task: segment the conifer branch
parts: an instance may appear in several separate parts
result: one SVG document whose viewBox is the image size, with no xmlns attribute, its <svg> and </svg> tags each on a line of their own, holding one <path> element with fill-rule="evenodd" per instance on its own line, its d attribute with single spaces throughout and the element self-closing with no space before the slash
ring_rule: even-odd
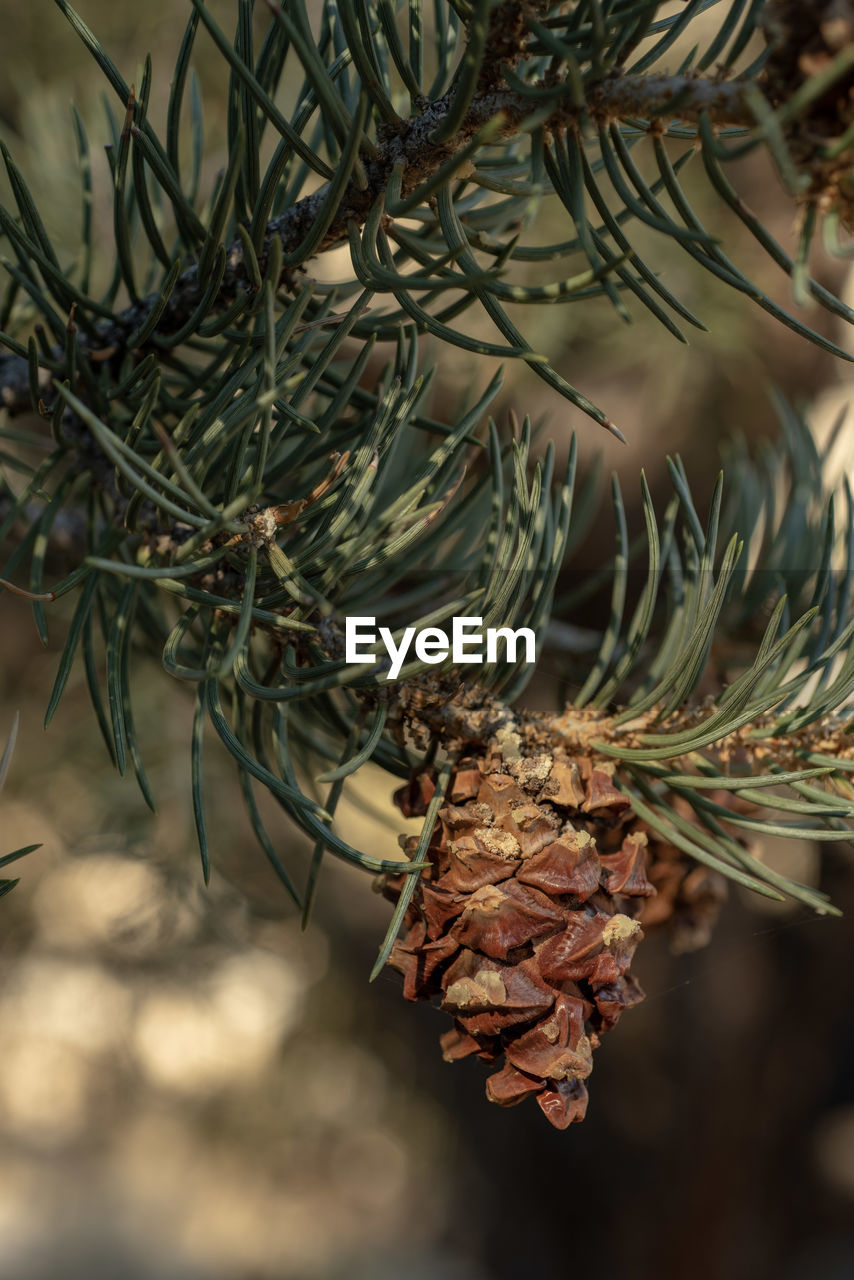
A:
<svg viewBox="0 0 854 1280">
<path fill-rule="evenodd" d="M 443 141 L 433 141 L 453 111 L 455 89 L 433 102 L 423 101 L 421 111 L 398 126 L 387 126 L 372 155 L 364 160 L 361 173 L 349 180 L 328 230 L 306 261 L 346 241 L 351 223 L 362 228 L 371 209 L 387 190 L 393 171 L 399 170 L 401 197 L 409 196 L 487 129 L 492 142 L 524 132 L 527 120 L 542 109 L 538 99 L 504 86 L 494 61 L 486 61 L 480 77 L 481 85 L 455 134 Z M 590 85 L 583 107 L 573 102 L 570 84 L 564 86 L 566 97 L 549 116 L 545 128 L 555 132 L 576 128 L 587 118 L 603 123 L 632 116 L 660 123 L 671 118 L 696 123 L 704 113 L 715 126 L 750 126 L 756 123 L 749 102 L 749 89 L 757 89 L 753 81 L 715 81 L 691 75 L 657 76 L 627 75 L 618 70 Z M 135 334 L 151 326 L 147 323 L 160 302 L 160 293 L 151 293 L 95 327 L 94 335 L 78 334 L 80 356 L 120 361 Z M 262 250 L 256 257 L 262 276 L 277 240 L 285 257 L 294 253 L 322 211 L 329 185 L 301 198 L 268 224 Z M 197 308 L 204 290 L 196 262 L 182 272 L 146 341 L 131 349 L 140 353 L 158 349 L 158 340 L 180 332 Z M 209 315 L 225 312 L 243 292 L 250 298 L 257 290 L 257 277 L 247 261 L 243 239 L 229 245 L 222 280 L 207 310 Z M 12 415 L 32 409 L 27 364 L 22 357 L 0 353 L 0 402 Z M 299 277 L 292 265 L 282 269 L 278 286 L 293 290 Z M 134 125 L 129 132 L 138 136 L 141 131 Z M 514 60 L 507 56 L 501 66 Z"/>
<path fill-rule="evenodd" d="M 255 838 L 307 922 L 326 854 L 377 874 L 396 908 L 378 959 L 402 970 L 408 999 L 440 997 L 455 1026 L 442 1040 L 446 1057 L 506 1058 L 486 1090 L 502 1106 L 531 1095 L 559 1129 L 583 1117 L 593 1047 L 643 994 L 628 969 L 644 928 L 672 921 L 681 947 L 705 943 L 728 881 L 829 913 L 827 895 L 762 863 L 755 845 L 768 835 L 846 844 L 854 828 L 854 492 L 830 493 L 824 450 L 783 404 L 780 449 L 730 455 L 736 485 L 718 482 L 703 522 L 680 459 L 668 459 L 674 495 L 662 514 L 640 478 L 647 577 L 635 599 L 628 580 L 636 547 L 618 479 L 611 486 L 616 546 L 603 631 L 581 636 L 565 618 L 602 582 L 561 579 L 592 518 L 596 484 L 577 485 L 574 437 L 560 478 L 552 445 L 540 453 L 529 417 L 503 438 L 487 414 L 502 378 L 435 420 L 420 336 L 476 354 L 522 359 L 558 393 L 607 428 L 611 421 L 533 348 L 504 307 L 609 300 L 620 323 L 633 297 L 683 342 L 679 322 L 705 327 L 630 240 L 635 225 L 650 229 L 795 332 L 846 359 L 852 358 L 748 280 L 705 226 L 680 183 L 683 164 L 697 155 L 718 208 L 725 205 L 788 278 L 798 307 L 810 298 L 851 325 L 854 311 L 809 275 L 810 242 L 819 223 L 829 250 L 852 256 L 836 229 L 854 226 L 854 23 L 834 0 L 730 0 L 720 25 L 667 75 L 675 44 L 714 0 L 671 6 L 655 0 L 436 0 L 436 60 L 425 79 L 421 0 L 281 0 L 256 57 L 252 0 L 240 0 L 233 41 L 201 0 L 191 0 L 161 141 L 149 121 L 150 58 L 135 91 L 67 0 L 56 0 L 119 97 L 124 124 L 109 112 L 114 246 L 105 295 L 91 294 L 95 250 L 88 140 L 75 115 L 83 184 L 82 253 L 66 268 L 20 170 L 0 143 L 14 205 L 0 210 L 10 283 L 1 307 L 0 462 L 24 474 L 23 484 L 0 479 L 0 537 L 12 542 L 0 587 L 27 601 L 43 644 L 54 600 L 76 593 L 45 719 L 51 721 L 79 658 L 109 757 L 154 808 L 134 719 L 136 654 L 158 655 L 167 674 L 195 688 L 190 755 L 193 812 L 205 880 L 217 854 L 205 818 L 206 729 L 232 757 Z M 401 837 L 408 864 L 348 844 L 335 817 L 342 791 L 369 761 L 403 782 L 394 799 L 406 817 L 424 817 L 421 835 Z M 190 93 L 191 165 L 182 173 L 181 106 L 197 30 L 214 41 L 227 72 L 227 163 L 204 196 L 201 98 Z M 792 257 L 737 195 L 724 166 L 763 145 L 805 216 Z M 572 699 L 561 714 L 527 711 L 519 703 L 553 622 L 564 629 L 559 678 Z M 257 783 L 313 841 L 303 892 L 255 802 Z M 546 196 L 566 214 L 555 244 L 523 237 Z M 343 281 L 309 280 L 310 261 L 339 244 L 350 248 Z M 454 322 L 478 303 L 501 342 Z M 4 421 L 24 409 L 50 419 L 50 435 Z M 57 583 L 47 553 L 70 551 L 70 571 Z M 553 264 L 542 284 L 514 266 Z M 283 83 L 294 114 L 287 119 L 274 100 Z M 745 68 L 760 26 L 768 46 Z M 382 623 L 360 641 L 351 625 Z"/>
<path fill-rule="evenodd" d="M 501 305 L 608 299 L 624 321 L 631 293 L 681 340 L 674 318 L 704 327 L 667 288 L 657 264 L 646 265 L 627 234 L 637 222 L 669 238 L 702 267 L 826 350 L 836 349 L 747 280 L 702 225 L 680 185 L 682 162 L 699 152 L 711 187 L 794 283 L 795 301 L 811 296 L 831 312 L 853 322 L 854 312 L 808 276 L 810 220 L 794 261 L 741 202 L 723 171 L 726 160 L 776 139 L 781 169 L 799 179 L 823 158 L 841 167 L 850 143 L 844 103 L 854 54 L 824 49 L 829 67 L 795 85 L 793 108 L 786 31 L 774 33 L 765 70 L 732 71 L 756 27 L 758 7 L 736 4 L 706 51 L 669 77 L 662 61 L 685 24 L 677 13 L 657 18 L 660 4 L 563 6 L 479 0 L 454 7 L 436 79 L 426 80 L 415 29 L 408 61 L 390 26 L 365 24 L 345 0 L 324 10 L 325 36 L 310 50 L 287 0 L 256 60 L 243 22 L 233 45 L 196 0 L 173 85 L 184 79 L 197 25 L 204 23 L 231 69 L 228 165 L 206 206 L 198 199 L 197 175 L 182 185 L 179 161 L 180 92 L 171 102 L 164 143 L 147 120 L 150 67 L 136 96 L 97 42 L 73 17 L 126 112 L 113 165 L 115 256 L 111 286 L 99 302 L 90 297 L 91 193 L 84 163 L 84 263 L 65 271 L 18 168 L 4 151 L 16 211 L 0 209 L 0 225 L 16 258 L 0 336 L 0 397 L 9 413 L 34 408 L 50 418 L 54 446 L 22 488 L 0 495 L 0 528 L 15 544 L 2 577 L 10 582 L 28 562 L 27 595 L 43 640 L 47 587 L 57 596 L 80 589 L 47 718 L 55 710 L 81 647 L 94 708 L 114 764 L 130 762 L 150 803 L 132 718 L 130 680 L 132 621 L 144 630 L 171 676 L 197 684 L 194 798 L 203 863 L 209 865 L 201 811 L 201 737 L 206 719 L 235 759 L 256 832 L 269 857 L 272 847 L 251 801 L 251 778 L 267 787 L 318 845 L 366 869 L 378 868 L 328 827 L 338 791 L 324 807 L 302 791 L 293 762 L 318 756 L 333 788 L 370 758 L 404 779 L 436 747 L 457 739 L 487 752 L 492 733 L 518 732 L 521 713 L 511 710 L 531 675 L 521 657 L 487 661 L 475 677 L 452 666 L 437 686 L 434 669 L 415 649 L 389 684 L 388 662 L 351 663 L 342 647 L 342 619 L 371 612 L 398 630 L 477 615 L 538 634 L 565 605 L 552 603 L 573 516 L 574 446 L 561 485 L 550 450 L 537 462 L 527 420 L 504 445 L 485 414 L 501 378 L 476 401 L 438 423 L 426 410 L 428 377 L 419 376 L 420 335 L 478 353 L 522 358 L 564 397 L 606 426 L 609 421 L 532 349 Z M 720 485 L 704 531 L 678 463 L 671 463 L 675 500 L 660 523 L 642 484 L 649 578 L 630 618 L 625 617 L 630 540 L 619 485 L 612 490 L 618 541 L 610 621 L 570 681 L 583 740 L 535 717 L 524 721 L 526 750 L 547 755 L 555 743 L 602 772 L 615 767 L 648 817 L 675 845 L 724 874 L 745 868 L 739 837 L 728 834 L 706 774 L 671 774 L 674 760 L 686 769 L 713 769 L 712 781 L 726 791 L 720 751 L 736 750 L 767 770 L 775 786 L 781 759 L 799 788 L 830 769 L 849 773 L 845 736 L 854 693 L 854 632 L 847 587 L 833 582 L 833 556 L 840 554 L 831 507 L 794 487 L 785 520 L 769 498 L 765 476 L 738 465 L 746 506 L 720 539 Z M 711 646 L 735 616 L 753 625 L 772 611 L 752 663 L 735 670 L 716 707 L 694 700 Z M 777 803 L 822 838 L 847 839 L 854 801 L 837 777 L 833 797 L 815 787 Z M 550 195 L 566 212 L 571 238 L 550 245 L 520 243 L 541 196 Z M 823 494 L 822 463 L 805 428 L 788 423 L 792 475 L 813 477 L 812 496 Z M 348 242 L 353 271 L 340 283 L 303 287 L 308 262 Z M 789 122 L 821 107 L 824 142 L 786 161 Z M 740 539 L 764 528 L 760 572 L 739 595 L 736 565 Z M 297 61 L 305 74 L 293 122 L 279 113 L 271 94 Z M 64 581 L 45 582 L 45 556 L 58 537 L 73 537 L 75 565 Z M 480 303 L 506 345 L 482 340 L 452 323 L 469 304 Z M 556 278 L 540 286 L 504 277 L 518 263 L 553 262 Z M 101 626 L 107 661 L 108 706 L 97 688 L 92 626 Z M 262 179 L 261 117 L 281 135 Z M 395 344 L 381 373 L 364 378 L 374 342 Z M 854 573 L 854 499 L 846 492 L 848 576 Z M 822 183 L 789 182 L 795 196 L 817 207 Z M 405 473 L 397 443 L 414 436 L 416 460 Z M 661 135 L 685 139 L 689 148 L 677 158 Z M 563 258 L 581 260 L 582 273 L 563 278 Z M 176 234 L 170 247 L 162 236 L 171 206 Z M 790 573 L 794 547 L 809 590 Z M 196 171 L 201 157 L 199 108 L 195 106 Z M 684 801 L 700 833 L 683 831 Z M 772 883 L 751 864 L 750 883 Z"/>
</svg>

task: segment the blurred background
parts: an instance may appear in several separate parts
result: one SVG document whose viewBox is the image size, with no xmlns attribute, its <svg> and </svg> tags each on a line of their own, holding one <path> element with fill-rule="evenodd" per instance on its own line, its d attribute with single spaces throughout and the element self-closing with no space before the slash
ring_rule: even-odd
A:
<svg viewBox="0 0 854 1280">
<path fill-rule="evenodd" d="M 849 919 L 824 919 L 734 893 L 708 950 L 672 957 L 662 936 L 643 942 L 634 969 L 648 995 L 597 1052 L 588 1119 L 563 1134 L 551 1130 L 531 1104 L 506 1112 L 485 1103 L 480 1064 L 444 1065 L 437 1046 L 443 1015 L 403 1001 L 395 973 L 366 983 L 390 911 L 365 877 L 328 858 L 313 922 L 307 934 L 252 839 L 228 761 L 212 741 L 206 764 L 215 872 L 204 888 L 192 828 L 188 748 L 193 711 L 184 691 L 152 664 L 137 661 L 136 715 L 158 813 L 148 814 L 133 783 L 111 773 L 78 668 L 48 733 L 41 726 L 69 612 L 58 608 L 49 653 L 41 649 L 25 602 L 0 599 L 0 744 L 20 711 L 20 738 L 0 807 L 1 851 L 38 840 L 44 846 L 19 865 L 22 882 L 0 909 L 0 1279 L 115 1277 L 124 1280 L 518 1280 L 596 1270 L 632 1280 L 849 1278 L 854 1272 L 854 941 Z M 778 430 L 768 391 L 773 383 L 806 412 L 821 439 L 853 390 L 847 370 L 657 245 L 666 281 L 710 326 L 684 349 L 641 311 L 633 327 L 619 326 L 607 304 L 520 313 L 527 338 L 612 416 L 630 441 L 622 447 L 559 401 L 526 368 L 510 368 L 496 416 L 529 413 L 562 448 L 577 428 L 583 476 L 618 468 L 631 509 L 642 465 L 657 496 L 666 494 L 664 454 L 681 451 L 701 505 L 715 479 L 721 443 L 737 431 L 756 444 Z M 0 1 L 4 47 L 0 131 L 31 184 L 50 232 L 73 253 L 80 204 L 68 100 L 77 102 L 97 154 L 106 136 L 100 77 L 57 8 Z M 131 82 L 148 50 L 155 60 L 151 115 L 160 120 L 189 5 L 158 0 L 136 7 L 81 0 L 78 8 Z M 359 773 L 360 805 L 341 801 L 341 831 L 371 853 L 392 857 L 403 822 L 389 802 L 394 782 L 377 769 Z M 823 888 L 850 917 L 854 901 L 849 845 L 770 847 L 763 854 Z M 793 244 L 794 212 L 769 164 L 753 161 L 733 174 L 740 191 L 783 244 Z M 783 302 L 788 286 L 711 200 L 699 171 L 686 185 L 705 220 L 728 237 L 734 260 Z M 196 62 L 205 94 L 208 185 L 223 159 L 224 83 L 216 51 L 200 31 Z M 472 377 L 471 357 L 444 351 L 433 413 L 448 416 Z M 595 567 L 613 544 L 607 509 L 579 552 L 578 565 Z M 96 164 L 96 212 L 107 258 L 112 234 L 105 160 Z M 267 809 L 290 861 L 306 870 L 311 849 Z M 552 706 L 558 670 L 545 661 L 527 701 Z M 816 257 L 819 281 L 854 296 L 842 263 Z M 817 311 L 806 319 L 853 351 L 852 339 Z M 834 465 L 850 469 L 851 435 L 841 434 Z M 236 6 L 211 0 L 213 14 L 230 29 Z M 320 269 L 333 278 L 347 270 L 331 253 Z M 544 242 L 562 215 L 546 213 Z"/>
</svg>

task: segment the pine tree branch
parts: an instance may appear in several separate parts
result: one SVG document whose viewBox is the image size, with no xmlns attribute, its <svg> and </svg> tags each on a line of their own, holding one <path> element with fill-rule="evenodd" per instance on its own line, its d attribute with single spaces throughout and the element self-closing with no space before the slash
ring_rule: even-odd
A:
<svg viewBox="0 0 854 1280">
<path fill-rule="evenodd" d="M 482 69 L 480 84 L 459 130 L 444 142 L 432 141 L 453 110 L 454 89 L 435 102 L 424 102 L 422 111 L 395 127 L 384 126 L 373 156 L 364 160 L 362 182 L 351 178 L 328 231 L 312 256 L 325 252 L 346 240 L 350 222 L 361 226 L 386 188 L 396 167 L 401 172 L 401 195 L 410 195 L 491 123 L 495 126 L 494 138 L 509 138 L 524 130 L 528 118 L 541 109 L 542 101 L 502 86 L 489 59 Z M 630 117 L 695 121 L 706 111 L 716 126 L 749 126 L 756 123 L 746 93 L 755 83 L 736 80 L 721 83 L 691 76 L 632 76 L 616 72 L 591 85 L 584 107 L 578 107 L 569 94 L 548 120 L 546 127 L 554 131 L 576 127 L 584 117 L 608 120 Z M 95 327 L 96 338 L 78 334 L 79 354 L 122 359 L 132 335 L 142 327 L 159 299 L 154 293 Z M 257 257 L 263 274 L 275 238 L 286 256 L 293 254 L 320 213 L 327 191 L 326 185 L 297 202 L 268 224 L 263 250 Z M 139 351 L 157 350 L 157 337 L 175 334 L 195 311 L 201 295 L 198 266 L 194 263 L 181 274 L 153 332 Z M 0 360 L 0 402 L 12 414 L 31 411 L 27 363 L 16 355 L 1 355 Z M 229 247 L 223 280 L 210 308 L 210 314 L 223 312 L 242 292 L 255 293 L 240 241 Z M 292 287 L 296 278 L 294 268 L 286 267 L 279 286 Z M 675 108 L 669 116 L 666 107 L 671 101 Z"/>
<path fill-rule="evenodd" d="M 446 143 L 433 143 L 432 136 L 446 120 L 452 101 L 452 94 L 427 105 L 421 115 L 410 118 L 401 130 L 383 142 L 375 159 L 365 165 L 367 183 L 362 190 L 354 180 L 350 183 L 341 206 L 318 251 L 330 249 L 346 238 L 350 220 L 362 224 L 397 166 L 402 170 L 401 193 L 404 197 L 414 191 L 497 117 L 501 120 L 495 136 L 507 139 L 523 130 L 528 117 L 540 108 L 536 100 L 510 89 L 499 89 L 476 96 L 460 130 Z M 633 77 L 616 74 L 595 84 L 581 109 L 569 99 L 548 119 L 546 127 L 555 131 L 576 126 L 584 116 L 608 120 L 631 116 L 661 119 L 667 114 L 661 109 L 671 99 L 678 105 L 674 118 L 695 123 L 705 110 L 716 125 L 755 125 L 755 117 L 747 103 L 745 81 L 715 83 L 691 77 Z M 269 237 L 278 236 L 286 253 L 295 249 L 323 205 L 325 187 L 298 202 L 268 226 Z"/>
</svg>

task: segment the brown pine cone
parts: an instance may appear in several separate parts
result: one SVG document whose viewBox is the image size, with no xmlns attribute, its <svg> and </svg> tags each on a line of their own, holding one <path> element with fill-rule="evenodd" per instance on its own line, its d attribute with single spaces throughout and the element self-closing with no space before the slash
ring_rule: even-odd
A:
<svg viewBox="0 0 854 1280">
<path fill-rule="evenodd" d="M 487 1079 L 487 1098 L 506 1107 L 534 1095 L 549 1122 L 561 1129 L 584 1117 L 587 1104 L 586 1080 L 600 1036 L 615 1025 L 623 1011 L 642 1000 L 643 992 L 628 971 L 642 933 L 637 917 L 645 900 L 656 892 L 646 874 L 647 835 L 634 818 L 628 799 L 613 784 L 611 767 L 583 757 L 543 754 L 525 757 L 499 737 L 483 755 L 462 760 L 455 769 L 427 851 L 430 865 L 422 874 L 389 963 L 404 975 L 404 995 L 410 1000 L 438 998 L 455 1023 L 442 1038 L 443 1056 L 449 1061 L 472 1055 L 504 1064 Z M 405 816 L 424 816 L 435 786 L 431 771 L 419 774 L 394 797 Z M 395 901 L 405 879 L 385 876 L 382 892 Z M 402 838 L 403 848 L 412 853 L 416 839 Z"/>
</svg>

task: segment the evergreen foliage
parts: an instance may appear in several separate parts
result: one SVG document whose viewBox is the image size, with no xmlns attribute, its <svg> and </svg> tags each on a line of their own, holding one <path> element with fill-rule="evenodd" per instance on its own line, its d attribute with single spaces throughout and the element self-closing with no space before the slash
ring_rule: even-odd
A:
<svg viewBox="0 0 854 1280">
<path fill-rule="evenodd" d="M 0 310 L 3 465 L 27 471 L 24 484 L 5 484 L 0 535 L 10 540 L 3 585 L 31 598 L 37 632 L 46 642 L 50 602 L 72 592 L 76 602 L 45 718 L 55 713 L 74 662 L 83 662 L 94 712 L 115 768 L 133 772 L 153 808 L 134 720 L 134 664 L 151 652 L 195 697 L 192 755 L 193 805 L 205 877 L 213 856 L 205 821 L 204 760 L 211 729 L 232 757 L 257 841 L 306 917 L 325 852 L 372 872 L 398 873 L 401 863 L 351 846 L 333 820 L 342 790 L 370 759 L 401 780 L 466 745 L 465 710 L 516 703 L 532 670 L 523 664 L 440 670 L 413 659 L 391 683 L 381 665 L 344 663 L 342 618 L 369 613 L 396 629 L 477 614 L 489 626 L 546 628 L 552 619 L 573 620 L 573 599 L 552 601 L 578 529 L 575 441 L 562 476 L 527 421 L 508 439 L 487 416 L 501 379 L 494 377 L 446 423 L 425 408 L 440 344 L 526 363 L 555 393 L 619 436 L 609 416 L 531 346 L 507 308 L 609 302 L 620 323 L 644 306 L 681 342 L 685 326 L 704 327 L 633 245 L 635 229 L 650 230 L 796 333 L 847 361 L 851 356 L 797 317 L 807 298 L 849 323 L 854 313 L 808 274 L 809 245 L 818 231 L 830 251 L 850 257 L 853 24 L 824 18 L 827 5 L 695 0 L 675 7 L 652 0 L 432 0 L 340 0 L 272 2 L 264 40 L 254 44 L 262 5 L 239 0 L 234 32 L 224 32 L 203 0 L 193 0 L 171 83 L 165 131 L 150 122 L 151 59 L 132 86 L 67 0 L 56 0 L 108 85 L 114 244 L 95 243 L 87 126 L 74 114 L 83 192 L 80 254 L 62 261 L 12 155 L 2 151 L 15 204 L 0 211 L 8 283 Z M 836 502 L 823 491 L 823 459 L 802 422 L 781 405 L 784 444 L 757 462 L 735 445 L 705 522 L 697 515 L 683 464 L 672 460 L 673 501 L 658 514 L 641 479 L 647 583 L 631 609 L 627 584 L 633 549 L 618 483 L 612 497 L 618 538 L 610 618 L 593 655 L 564 654 L 590 751 L 614 762 L 637 817 L 686 854 L 759 891 L 831 909 L 821 893 L 779 876 L 748 853 L 745 832 L 848 841 L 854 808 L 849 720 L 854 681 L 854 518 L 850 488 Z M 729 162 L 766 147 L 800 211 L 800 245 L 792 258 L 741 201 L 727 174 Z M 701 179 L 791 282 L 792 307 L 776 303 L 743 273 L 691 206 Z M 221 53 L 228 105 L 228 162 L 211 187 L 203 181 L 204 122 L 192 51 L 205 38 Z M 256 805 L 259 784 L 315 843 L 308 885 L 302 885 Z M 71 512 L 79 545 L 78 565 L 60 583 L 49 581 L 52 531 Z M 732 634 L 750 639 L 756 618 L 764 620 L 747 661 L 730 656 L 720 692 L 700 699 L 714 646 L 717 672 Z M 311 275 L 318 254 L 345 246 L 350 266 L 333 285 Z M 553 244 L 536 235 L 544 208 L 562 208 L 565 229 Z M 436 820 L 437 798 L 407 873 L 413 888 Z M 490 341 L 466 329 L 466 311 L 482 310 L 498 333 Z M 113 273 L 105 293 L 93 291 L 97 255 L 107 255 Z M 403 893 L 380 959 L 387 956 L 409 900 Z M 704 36 L 685 56 L 673 52 L 695 23 Z M 19 449 L 46 440 L 44 460 L 30 467 Z M 549 270 L 547 284 L 525 282 L 530 263 Z M 34 412 L 42 430 L 13 419 Z"/>
</svg>

